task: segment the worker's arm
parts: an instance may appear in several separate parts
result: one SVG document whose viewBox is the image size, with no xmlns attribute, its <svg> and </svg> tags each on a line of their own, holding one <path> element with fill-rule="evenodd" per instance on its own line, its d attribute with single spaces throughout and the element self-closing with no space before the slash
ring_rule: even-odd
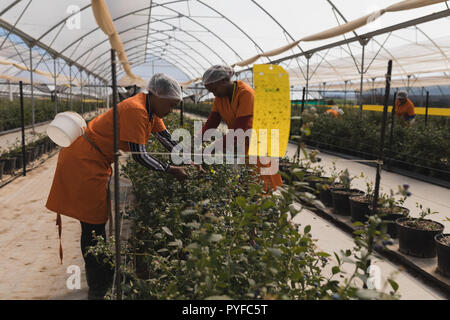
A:
<svg viewBox="0 0 450 320">
<path fill-rule="evenodd" d="M 202 128 L 201 135 L 202 133 L 202 137 L 206 131 L 210 129 L 216 129 L 219 125 L 221 123 L 222 119 L 219 113 L 214 111 L 212 112 L 211 112 L 206 122 Z"/>
<path fill-rule="evenodd" d="M 160 171 L 169 173 L 179 180 L 184 180 L 187 176 L 187 175 L 182 167 L 169 166 L 169 164 L 162 162 L 148 154 L 146 150 L 145 145 L 133 143 L 129 142 L 129 146 L 131 153 L 132 151 L 132 156 L 134 160 L 142 165 L 147 168 L 154 171 Z"/>
<path fill-rule="evenodd" d="M 158 132 L 155 132 L 153 133 L 155 136 L 160 142 L 168 151 L 172 152 L 173 148 L 178 144 L 177 142 L 173 141 L 171 135 L 167 129 L 166 130 Z"/>
</svg>

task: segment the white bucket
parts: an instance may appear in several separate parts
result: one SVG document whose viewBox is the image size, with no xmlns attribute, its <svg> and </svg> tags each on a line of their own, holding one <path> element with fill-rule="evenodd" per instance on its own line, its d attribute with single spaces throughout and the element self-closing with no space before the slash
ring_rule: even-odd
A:
<svg viewBox="0 0 450 320">
<path fill-rule="evenodd" d="M 71 145 L 75 140 L 83 134 L 84 130 L 83 128 L 88 126 L 85 121 L 78 113 L 72 112 L 64 112 L 62 113 L 58 113 L 50 124 L 47 129 L 47 134 L 53 142 L 62 147 L 67 147 Z"/>
</svg>

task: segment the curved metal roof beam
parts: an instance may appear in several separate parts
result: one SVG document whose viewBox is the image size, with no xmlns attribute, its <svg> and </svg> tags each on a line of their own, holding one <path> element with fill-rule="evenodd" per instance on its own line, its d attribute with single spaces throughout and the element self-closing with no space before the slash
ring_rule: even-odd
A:
<svg viewBox="0 0 450 320">
<path fill-rule="evenodd" d="M 223 61 L 225 65 L 226 63 L 221 56 L 217 53 L 209 46 L 199 39 L 191 34 L 191 33 L 181 29 L 171 24 L 166 22 L 166 21 L 159 20 L 156 22 L 161 22 L 177 29 L 185 33 L 189 36 L 198 41 L 206 47 L 212 52 L 222 61 Z M 97 47 L 110 40 L 106 39 L 105 39 L 95 46 L 86 51 L 80 56 L 79 56 L 75 59 L 79 60 L 84 56 L 90 52 Z M 147 24 L 143 24 L 141 25 L 132 27 L 124 31 L 119 33 L 120 34 L 131 31 L 138 27 L 140 27 L 145 25 Z M 106 55 L 107 52 L 102 53 Z M 86 64 L 89 65 L 90 63 Z M 145 36 L 140 36 L 143 37 Z"/>
<path fill-rule="evenodd" d="M 189 54 L 174 46 L 169 43 L 167 44 L 172 47 L 181 51 L 193 61 L 197 63 L 202 69 L 206 68 L 202 65 L 194 58 Z M 108 51 L 98 56 L 89 63 L 86 65 L 88 66 L 95 62 L 96 61 L 101 57 L 105 55 L 109 50 Z M 129 51 L 142 46 L 142 44 L 139 44 L 135 46 L 134 47 L 125 49 L 127 51 Z M 138 38 L 128 40 L 128 41 L 124 43 L 124 45 L 127 43 L 140 39 L 142 37 L 136 37 Z M 147 50 L 147 49 L 143 51 L 145 52 L 145 55 Z M 95 68 L 92 70 L 96 70 Z M 108 59 L 105 60 L 108 61 Z"/>
<path fill-rule="evenodd" d="M 403 67 L 398 61 L 392 54 L 392 53 L 376 40 L 377 39 L 372 38 L 373 41 L 382 47 L 382 50 L 386 51 L 386 52 L 396 63 L 403 71 L 404 73 L 408 73 L 406 71 Z M 348 21 L 342 13 L 334 4 L 331 0 L 327 0 L 327 1 L 332 7 L 332 8 L 336 10 L 336 11 L 347 24 Z M 353 33 L 356 37 L 360 38 L 356 31 L 353 31 Z M 360 70 L 363 72 L 364 72 L 364 70 Z M 368 70 L 367 68 L 366 73 Z"/>
<path fill-rule="evenodd" d="M 174 62 L 170 61 L 170 60 L 157 55 L 153 55 L 162 61 L 168 62 L 168 63 L 172 65 L 186 76 L 187 79 L 191 79 L 196 76 L 192 75 L 194 74 L 188 73 L 180 69 L 176 66 Z M 133 67 L 137 67 L 146 64 L 150 63 L 143 60 L 140 61 L 137 61 L 134 65 L 133 63 Z M 107 72 L 109 73 L 105 73 L 105 78 L 108 78 L 106 79 L 111 80 L 111 71 Z M 119 76 L 123 74 L 124 72 L 125 71 L 121 70 L 117 73 L 117 76 Z"/>
<path fill-rule="evenodd" d="M 173 18 L 185 17 L 190 20 L 202 28 L 210 33 L 216 38 L 223 43 L 240 59 L 243 59 L 239 55 L 234 49 L 215 33 L 199 22 L 189 17 L 185 16 L 180 12 L 171 8 L 166 7 L 167 5 L 179 2 L 184 2 L 188 0 L 180 0 L 162 4 L 160 4 L 153 2 L 151 6 L 153 8 L 159 6 L 173 12 L 179 16 Z M 138 10 L 133 11 L 119 17 L 112 20 L 116 21 L 134 14 L 150 9 L 150 5 L 149 7 L 142 8 Z M 224 59 L 208 46 L 188 32 L 181 30 L 186 33 L 207 47 L 225 63 Z M 160 19 L 155 22 L 162 22 L 167 24 L 173 27 L 179 28 L 166 22 L 161 20 L 168 20 L 167 19 Z M 101 43 L 91 48 L 81 55 L 78 59 L 85 55 L 85 54 L 94 48 L 100 45 Z M 90 34 L 99 29 L 98 27 L 93 30 L 86 34 Z M 77 42 L 81 40 L 81 38 L 74 42 L 70 46 L 74 45 Z M 66 50 L 70 47 L 67 47 L 63 50 Z M 118 33 L 122 34 L 123 32 Z M 85 37 L 86 35 L 82 36 Z"/>
<path fill-rule="evenodd" d="M 155 47 L 157 48 L 161 48 L 166 49 L 166 51 L 170 53 L 170 54 L 174 56 L 178 59 L 186 63 L 186 64 L 197 72 L 199 71 L 194 67 L 187 61 L 183 58 L 174 53 L 166 48 L 167 47 Z M 132 50 L 140 47 L 142 45 L 140 44 L 134 47 L 129 49 L 130 50 Z M 100 66 L 94 69 L 95 70 L 96 70 L 101 67 L 103 66 L 103 65 L 106 61 L 105 62 L 99 65 Z M 181 69 L 178 67 L 177 67 L 177 68 Z M 132 62 L 134 61 L 129 61 Z M 103 73 L 103 70 L 102 71 Z"/>
<path fill-rule="evenodd" d="M 214 32 L 202 24 L 195 20 L 187 16 L 186 16 L 180 12 L 171 8 L 168 8 L 164 3 L 164 5 L 156 3 L 154 3 L 168 10 L 178 14 L 181 17 L 183 17 L 193 22 L 212 34 L 215 37 L 221 42 L 227 46 L 239 59 L 242 59 L 242 57 L 227 43 L 220 37 Z"/>
<path fill-rule="evenodd" d="M 200 0 L 196 0 L 196 1 L 204 6 L 205 6 L 214 12 L 219 15 L 224 19 L 230 23 L 248 38 L 263 54 L 264 50 L 243 30 L 236 24 L 226 16 L 222 14 L 222 13 L 210 6 L 206 4 Z M 269 57 L 266 57 L 266 58 L 269 62 L 271 61 Z"/>
<path fill-rule="evenodd" d="M 98 59 L 109 52 L 110 49 L 106 50 L 108 51 L 105 51 L 94 58 L 88 63 L 86 63 L 86 67 L 90 65 Z M 187 44 L 185 42 L 184 44 L 190 48 L 200 56 L 205 59 L 208 63 L 212 65 L 205 57 L 196 50 Z M 123 43 L 124 45 L 130 42 L 135 41 L 139 39 L 144 37 L 145 36 L 141 36 L 134 38 L 126 41 L 126 42 Z M 162 33 L 164 34 L 169 31 L 159 31 L 152 34 Z M 170 37 L 176 40 L 177 40 L 177 38 L 172 36 L 173 35 L 169 35 Z M 130 29 L 126 31 L 134 30 L 134 28 Z M 168 44 L 175 48 L 177 48 L 171 44 Z M 103 43 L 107 41 L 106 39 L 105 41 L 101 43 Z M 162 40 L 160 41 L 164 41 L 166 40 Z M 79 59 L 82 57 L 78 58 Z"/>
<path fill-rule="evenodd" d="M 59 52 L 62 53 L 64 52 L 77 43 L 82 40 L 87 36 L 93 33 L 98 30 L 100 29 L 98 27 L 85 34 L 81 37 L 71 43 L 63 49 L 63 50 Z M 135 26 L 120 32 L 119 34 L 122 34 L 131 30 L 133 30 L 136 28 L 147 25 L 147 23 L 145 23 L 138 26 Z M 178 17 L 170 17 L 162 19 L 161 20 L 161 21 L 166 20 L 177 18 Z"/>
</svg>

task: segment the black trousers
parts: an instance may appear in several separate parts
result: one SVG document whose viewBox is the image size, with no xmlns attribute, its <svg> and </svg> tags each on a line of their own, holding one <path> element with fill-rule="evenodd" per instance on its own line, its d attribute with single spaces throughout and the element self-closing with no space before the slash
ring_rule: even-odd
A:
<svg viewBox="0 0 450 320">
<path fill-rule="evenodd" d="M 96 236 L 101 236 L 106 240 L 106 235 L 105 224 L 90 224 L 81 222 L 81 227 L 82 231 L 81 236 L 81 250 L 85 263 L 86 277 L 88 285 L 91 290 L 106 291 L 111 286 L 114 271 L 108 263 L 103 262 L 104 257 L 100 256 L 96 257 L 91 254 L 86 255 L 89 246 L 95 246 L 97 242 L 91 232 L 94 231 Z"/>
</svg>

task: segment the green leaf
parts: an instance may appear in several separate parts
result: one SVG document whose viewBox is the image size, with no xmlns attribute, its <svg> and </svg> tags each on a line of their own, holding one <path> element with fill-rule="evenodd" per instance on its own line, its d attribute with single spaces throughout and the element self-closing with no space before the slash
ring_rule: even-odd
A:
<svg viewBox="0 0 450 320">
<path fill-rule="evenodd" d="M 168 252 L 169 250 L 167 248 L 163 248 L 156 251 L 159 253 Z"/>
<path fill-rule="evenodd" d="M 173 236 L 172 232 L 167 227 L 163 226 L 162 229 L 165 233 L 171 236 Z"/>
<path fill-rule="evenodd" d="M 390 284 L 394 291 L 394 292 L 398 292 L 397 291 L 399 287 L 399 286 L 394 280 L 390 279 L 388 279 L 389 284 Z"/>
<path fill-rule="evenodd" d="M 332 269 L 332 274 L 334 275 L 340 272 L 340 268 L 338 266 L 334 266 Z"/>
<path fill-rule="evenodd" d="M 306 234 L 310 232 L 311 231 L 311 227 L 312 226 L 308 225 L 304 228 L 304 233 Z"/>
<path fill-rule="evenodd" d="M 320 257 L 330 257 L 331 255 L 325 252 L 319 252 L 316 254 Z"/>
<path fill-rule="evenodd" d="M 240 205 L 238 206 L 244 209 L 246 207 L 247 201 L 244 197 L 240 196 L 238 196 L 235 200 L 236 204 Z"/>
<path fill-rule="evenodd" d="M 170 242 L 169 241 L 168 246 L 182 247 L 182 241 L 178 239 L 174 240 L 176 241 Z"/>
<path fill-rule="evenodd" d="M 265 210 L 270 208 L 275 207 L 275 203 L 274 202 L 270 200 L 266 200 L 266 202 L 265 200 L 261 207 L 262 210 Z"/>
<path fill-rule="evenodd" d="M 282 250 L 281 250 L 277 248 L 268 248 L 267 250 L 273 255 L 277 257 L 280 257 L 282 254 L 283 253 Z"/>
<path fill-rule="evenodd" d="M 217 242 L 221 240 L 223 238 L 222 235 L 218 234 L 211 234 L 210 238 L 209 236 L 209 241 L 212 242 Z"/>
<path fill-rule="evenodd" d="M 181 212 L 182 217 L 183 216 L 186 216 L 196 214 L 197 212 L 196 210 L 192 209 L 187 209 Z"/>
</svg>

